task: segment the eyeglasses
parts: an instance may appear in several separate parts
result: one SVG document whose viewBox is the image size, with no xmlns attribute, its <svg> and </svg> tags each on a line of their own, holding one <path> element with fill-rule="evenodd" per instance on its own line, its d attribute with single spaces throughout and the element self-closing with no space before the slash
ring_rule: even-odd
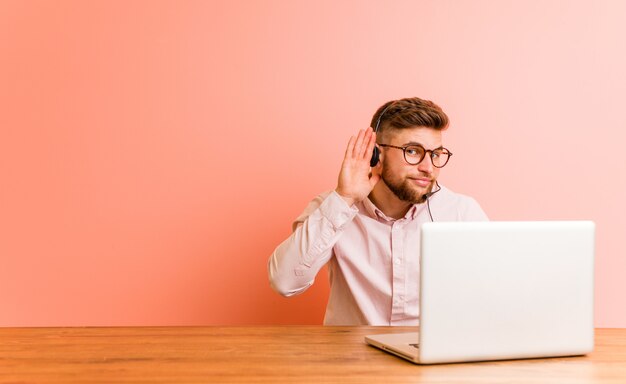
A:
<svg viewBox="0 0 626 384">
<path fill-rule="evenodd" d="M 439 168 L 443 168 L 447 163 L 452 155 L 450 151 L 445 148 L 437 148 L 433 150 L 427 150 L 422 146 L 418 144 L 413 144 L 401 147 L 387 144 L 378 144 L 379 146 L 400 149 L 402 149 L 404 154 L 404 158 L 406 162 L 412 165 L 416 165 L 422 162 L 426 154 L 428 153 L 434 167 Z"/>
</svg>

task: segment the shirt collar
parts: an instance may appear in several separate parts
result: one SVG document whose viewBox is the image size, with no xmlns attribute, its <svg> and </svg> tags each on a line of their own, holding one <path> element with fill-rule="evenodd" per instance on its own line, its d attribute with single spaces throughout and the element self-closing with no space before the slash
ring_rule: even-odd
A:
<svg viewBox="0 0 626 384">
<path fill-rule="evenodd" d="M 403 219 L 407 220 L 411 220 L 415 219 L 420 212 L 426 207 L 426 203 L 417 204 L 413 204 L 402 219 L 396 219 L 389 217 L 385 214 L 367 197 L 362 201 L 362 208 L 368 216 L 377 220 L 387 222 L 392 222 Z"/>
</svg>

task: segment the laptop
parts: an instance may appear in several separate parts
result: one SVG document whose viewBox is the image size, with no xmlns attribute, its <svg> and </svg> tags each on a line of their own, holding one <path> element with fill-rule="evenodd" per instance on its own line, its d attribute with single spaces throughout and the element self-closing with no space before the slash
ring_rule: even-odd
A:
<svg viewBox="0 0 626 384">
<path fill-rule="evenodd" d="M 540 222 L 468 222 L 424 223 L 421 228 L 420 301 L 420 327 L 413 333 L 378 334 L 364 337 L 367 343 L 417 364 L 427 364 L 583 355 L 592 351 L 594 346 L 594 326 L 593 322 L 595 225 L 592 221 L 544 221 Z"/>
</svg>

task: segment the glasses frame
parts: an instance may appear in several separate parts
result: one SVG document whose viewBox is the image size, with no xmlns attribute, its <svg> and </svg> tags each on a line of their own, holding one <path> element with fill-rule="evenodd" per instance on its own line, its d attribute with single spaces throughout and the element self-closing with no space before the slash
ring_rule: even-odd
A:
<svg viewBox="0 0 626 384">
<path fill-rule="evenodd" d="M 383 147 L 387 147 L 399 149 L 403 150 L 404 159 L 408 164 L 412 165 L 416 165 L 420 164 L 428 153 L 431 160 L 431 164 L 436 168 L 442 168 L 446 166 L 453 154 L 448 149 L 443 147 L 437 148 L 433 150 L 429 150 L 425 149 L 422 145 L 418 144 L 411 144 L 404 146 L 398 146 L 387 144 L 377 144 L 378 146 Z M 407 160 L 406 151 L 408 147 L 419 147 L 424 150 L 423 155 L 417 163 L 412 163 Z M 439 166 L 435 165 L 433 159 L 434 151 L 438 150 L 444 150 L 448 153 L 448 157 L 446 161 L 443 165 Z"/>
</svg>

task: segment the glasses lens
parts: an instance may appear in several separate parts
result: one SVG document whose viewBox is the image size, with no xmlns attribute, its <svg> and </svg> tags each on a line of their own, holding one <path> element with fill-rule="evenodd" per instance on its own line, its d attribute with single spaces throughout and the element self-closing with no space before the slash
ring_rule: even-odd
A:
<svg viewBox="0 0 626 384">
<path fill-rule="evenodd" d="M 423 147 L 419 146 L 408 146 L 407 148 L 406 146 L 404 153 L 406 161 L 410 164 L 415 165 L 419 163 L 423 158 L 425 153 L 425 149 Z"/>
<path fill-rule="evenodd" d="M 437 167 L 441 167 L 445 166 L 449 159 L 450 155 L 450 154 L 447 150 L 443 149 L 439 150 L 436 150 L 432 152 L 432 161 L 434 166 Z"/>
</svg>

